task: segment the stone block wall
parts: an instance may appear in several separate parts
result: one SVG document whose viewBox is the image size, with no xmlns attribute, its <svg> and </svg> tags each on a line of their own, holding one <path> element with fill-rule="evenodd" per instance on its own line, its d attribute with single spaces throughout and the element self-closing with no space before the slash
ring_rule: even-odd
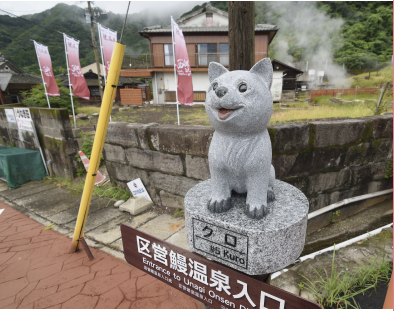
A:
<svg viewBox="0 0 394 311">
<path fill-rule="evenodd" d="M 71 124 L 67 109 L 47 108 L 30 108 L 31 117 L 34 123 L 39 141 L 46 161 L 51 159 L 53 163 L 52 165 L 53 173 L 64 178 L 74 178 L 76 174 L 76 169 L 80 166 L 76 160 L 75 156 L 79 150 L 77 141 L 73 136 Z M 9 105 L 0 107 L 0 136 L 4 145 L 12 143 L 16 147 L 25 149 L 38 150 L 38 146 L 34 138 L 33 133 L 24 131 L 19 134 L 16 123 L 8 123 L 4 109 L 11 108 Z"/>
<path fill-rule="evenodd" d="M 276 177 L 293 185 L 305 193 L 309 200 L 311 212 L 347 198 L 391 188 L 393 181 L 383 178 L 388 160 L 392 154 L 393 114 L 386 115 L 333 121 L 323 121 L 278 125 L 269 127 L 273 153 L 273 164 L 276 170 Z M 109 124 L 104 149 L 104 156 L 108 172 L 112 181 L 118 181 L 124 188 L 128 182 L 140 176 L 155 204 L 171 207 L 183 207 L 183 199 L 188 190 L 202 180 L 210 178 L 207 156 L 214 129 L 207 126 L 175 126 L 150 124 L 117 123 L 113 122 Z"/>
</svg>

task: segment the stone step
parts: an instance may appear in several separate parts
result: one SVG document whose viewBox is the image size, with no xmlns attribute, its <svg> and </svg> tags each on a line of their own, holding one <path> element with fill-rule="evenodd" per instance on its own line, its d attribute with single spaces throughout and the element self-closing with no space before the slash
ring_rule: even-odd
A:
<svg viewBox="0 0 394 311">
<path fill-rule="evenodd" d="M 1 195 L 11 201 L 25 197 L 47 190 L 55 188 L 54 186 L 41 183 L 32 183 L 25 186 L 26 187 L 21 187 L 16 189 L 12 189 L 4 191 L 2 191 Z"/>
<path fill-rule="evenodd" d="M 161 215 L 156 217 L 137 228 L 139 230 L 156 237 L 160 239 L 165 240 L 169 238 L 178 232 L 184 229 L 185 222 L 183 218 L 174 218 L 170 215 L 166 214 Z M 120 239 L 111 244 L 111 246 L 123 251 L 122 239 Z M 180 234 L 180 240 L 182 240 L 183 234 Z M 142 216 L 141 217 L 147 213 L 138 216 Z M 133 225 L 129 225 L 133 227 Z M 186 239 L 186 237 L 183 238 Z"/>
<path fill-rule="evenodd" d="M 157 214 L 153 212 L 147 212 L 136 216 L 132 216 L 128 213 L 124 212 L 123 215 L 104 224 L 86 233 L 86 235 L 91 238 L 102 243 L 107 244 L 111 244 L 122 238 L 121 237 L 120 225 L 123 224 L 130 226 L 134 228 L 137 228 L 143 224 L 156 217 L 157 217 Z M 123 241 L 120 241 L 119 245 L 121 245 Z"/>
<path fill-rule="evenodd" d="M 67 210 L 73 208 L 79 208 L 81 200 L 81 195 L 79 194 L 74 197 L 72 197 L 72 196 L 65 200 L 52 205 L 52 207 L 50 208 L 40 210 L 40 215 L 43 217 L 47 218 L 51 216 Z"/>
<path fill-rule="evenodd" d="M 64 225 L 71 222 L 72 221 L 76 220 L 78 215 L 79 209 L 79 204 L 71 208 L 70 208 L 62 212 L 49 216 L 48 219 L 53 222 L 57 224 Z M 95 199 L 91 201 L 89 209 L 89 214 L 93 213 L 105 207 L 108 202 L 109 199 L 105 199 L 101 198 L 99 199 Z"/>
<path fill-rule="evenodd" d="M 68 199 L 71 195 L 72 191 L 61 188 L 57 188 L 51 187 L 50 189 L 21 198 L 13 201 L 16 204 L 22 206 L 30 210 L 38 213 L 42 210 L 50 209 L 57 203 Z"/>
<path fill-rule="evenodd" d="M 116 207 L 115 209 L 112 205 L 107 206 L 109 207 L 102 208 L 97 211 L 93 212 L 92 213 L 89 209 L 89 212 L 84 230 L 84 232 L 88 232 L 98 227 L 111 220 L 121 216 L 123 215 L 123 212 L 119 211 Z M 75 228 L 76 223 L 76 219 L 64 225 L 64 226 L 69 228 L 71 229 Z M 107 202 L 111 200 L 107 198 Z"/>
</svg>

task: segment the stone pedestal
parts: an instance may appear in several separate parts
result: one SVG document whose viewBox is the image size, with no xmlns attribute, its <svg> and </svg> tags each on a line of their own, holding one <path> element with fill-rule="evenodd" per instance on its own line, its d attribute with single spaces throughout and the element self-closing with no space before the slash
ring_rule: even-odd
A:
<svg viewBox="0 0 394 311">
<path fill-rule="evenodd" d="M 210 212 L 207 207 L 211 191 L 211 180 L 206 180 L 191 188 L 185 197 L 185 203 L 187 238 L 188 245 L 191 250 L 205 257 L 250 275 L 259 275 L 275 272 L 294 262 L 300 255 L 304 247 L 309 206 L 306 196 L 300 190 L 289 184 L 275 179 L 274 185 L 275 201 L 268 204 L 269 213 L 265 218 L 258 220 L 248 218 L 243 211 L 246 199 L 246 195 L 233 194 L 231 200 L 232 207 L 228 212 L 216 214 Z"/>
</svg>

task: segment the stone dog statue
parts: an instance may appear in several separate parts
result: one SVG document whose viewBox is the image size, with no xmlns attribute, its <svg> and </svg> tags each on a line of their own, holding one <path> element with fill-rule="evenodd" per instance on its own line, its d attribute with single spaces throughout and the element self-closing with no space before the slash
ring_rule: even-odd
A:
<svg viewBox="0 0 394 311">
<path fill-rule="evenodd" d="M 230 72 L 219 63 L 211 62 L 208 71 L 210 83 L 206 96 L 205 108 L 209 119 L 215 129 L 208 154 L 211 177 L 211 197 L 207 207 L 211 212 L 218 213 L 228 211 L 231 206 L 231 192 L 234 191 L 239 194 L 247 193 L 245 212 L 248 217 L 255 219 L 261 219 L 268 214 L 267 203 L 275 199 L 273 188 L 275 177 L 275 170 L 271 164 L 272 154 L 270 137 L 267 130 L 273 108 L 273 102 L 270 90 L 273 77 L 272 63 L 268 57 L 255 64 L 250 71 L 239 70 Z"/>
</svg>

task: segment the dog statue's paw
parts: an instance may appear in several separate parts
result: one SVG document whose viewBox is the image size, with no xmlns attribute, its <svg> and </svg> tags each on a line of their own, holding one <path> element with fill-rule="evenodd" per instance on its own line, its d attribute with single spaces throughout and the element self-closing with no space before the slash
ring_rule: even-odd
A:
<svg viewBox="0 0 394 311">
<path fill-rule="evenodd" d="M 231 198 L 227 198 L 220 201 L 218 201 L 211 199 L 208 202 L 208 208 L 211 212 L 216 213 L 220 213 L 228 211 L 231 207 Z"/>
<path fill-rule="evenodd" d="M 246 204 L 245 207 L 245 214 L 250 218 L 258 220 L 263 218 L 264 217 L 268 214 L 268 210 L 267 206 L 263 205 L 262 205 L 259 207 L 252 207 L 248 204 Z"/>
<path fill-rule="evenodd" d="M 267 202 L 271 202 L 275 200 L 275 195 L 273 191 L 273 190 L 268 189 L 267 194 Z"/>
</svg>

